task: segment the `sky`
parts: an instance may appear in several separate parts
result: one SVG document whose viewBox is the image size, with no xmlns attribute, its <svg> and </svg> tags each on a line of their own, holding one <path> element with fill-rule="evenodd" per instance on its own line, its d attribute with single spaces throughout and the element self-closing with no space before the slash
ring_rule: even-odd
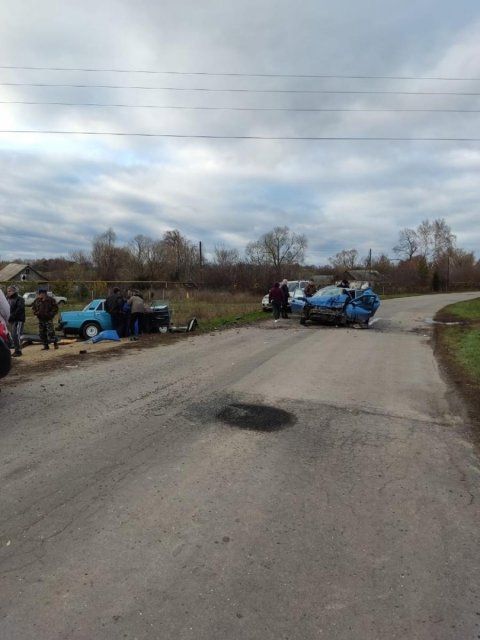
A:
<svg viewBox="0 0 480 640">
<path fill-rule="evenodd" d="M 475 1 L 419 0 L 400 3 L 396 0 L 222 0 L 111 0 L 74 2 L 69 0 L 2 0 L 0 10 L 0 260 L 52 257 L 90 248 L 93 237 L 112 226 L 121 245 L 140 233 L 155 238 L 175 227 L 194 242 L 202 241 L 208 256 L 217 245 L 240 249 L 277 225 L 308 236 L 307 263 L 323 264 L 340 249 L 357 248 L 361 255 L 384 252 L 391 256 L 401 228 L 417 226 L 424 218 L 444 218 L 457 236 L 458 245 L 480 255 L 480 141 L 267 140 L 229 139 L 223 136 L 273 138 L 480 138 L 480 95 L 457 95 L 480 92 L 480 5 Z M 183 136 L 221 136 L 217 138 L 185 138 L 23 133 L 2 133 L 20 130 L 173 134 Z M 14 69 L 5 67 L 43 67 L 48 69 Z M 84 103 L 133 106 L 88 106 Z M 29 84 L 85 86 L 34 86 Z M 25 102 L 76 104 L 29 104 Z"/>
</svg>

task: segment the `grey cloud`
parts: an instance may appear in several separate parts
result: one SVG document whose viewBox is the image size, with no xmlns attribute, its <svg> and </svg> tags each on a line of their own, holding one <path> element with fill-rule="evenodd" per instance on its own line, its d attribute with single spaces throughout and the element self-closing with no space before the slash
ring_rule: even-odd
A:
<svg viewBox="0 0 480 640">
<path fill-rule="evenodd" d="M 424 217 L 445 216 L 466 248 L 477 249 L 480 238 L 475 229 L 480 189 L 475 178 L 480 164 L 479 145 L 432 143 L 300 143 L 98 138 L 0 137 L 0 164 L 4 178 L 0 192 L 0 256 L 64 254 L 76 247 L 87 248 L 92 236 L 112 225 L 123 242 L 136 233 L 160 234 L 173 226 L 210 247 L 222 242 L 243 248 L 248 241 L 279 223 L 309 234 L 311 261 L 322 262 L 343 246 L 390 251 L 402 226 L 414 226 Z M 466 0 L 454 3 L 420 0 L 414 9 L 392 0 L 317 2 L 307 0 L 293 10 L 291 1 L 241 2 L 90 2 L 63 4 L 25 0 L 21 3 L 4 2 L 0 8 L 0 57 L 11 64 L 233 71 L 480 76 L 480 10 L 477 4 Z M 196 111 L 0 105 L 5 128 L 176 132 L 186 134 L 213 133 L 224 135 L 476 136 L 479 115 L 427 114 L 316 113 Z M 236 94 L 86 89 L 0 87 L 1 98 L 196 105 L 313 107 L 476 106 L 479 100 L 469 97 L 266 94 Z M 471 84 L 421 82 L 153 76 L 19 71 L 2 71 L 4 81 L 57 81 L 192 87 L 286 88 L 468 90 Z"/>
</svg>

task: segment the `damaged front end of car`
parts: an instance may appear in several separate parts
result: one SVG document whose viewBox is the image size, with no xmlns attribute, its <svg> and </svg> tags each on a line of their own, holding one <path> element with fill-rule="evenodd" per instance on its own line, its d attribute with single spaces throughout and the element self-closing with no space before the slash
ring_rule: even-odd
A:
<svg viewBox="0 0 480 640">
<path fill-rule="evenodd" d="M 292 304 L 292 311 L 300 315 L 300 322 L 303 326 L 309 323 L 316 323 L 343 326 L 350 324 L 356 324 L 368 327 L 370 320 L 376 312 L 380 305 L 380 299 L 369 286 L 358 289 L 348 289 L 337 287 L 326 287 L 310 297 L 304 297 L 295 299 Z"/>
</svg>

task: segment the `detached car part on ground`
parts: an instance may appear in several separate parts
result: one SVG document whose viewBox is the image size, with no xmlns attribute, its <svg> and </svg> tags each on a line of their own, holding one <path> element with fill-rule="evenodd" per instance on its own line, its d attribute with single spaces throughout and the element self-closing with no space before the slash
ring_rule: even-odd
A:
<svg viewBox="0 0 480 640">
<path fill-rule="evenodd" d="M 291 302 L 292 312 L 300 315 L 300 323 L 304 325 L 308 322 L 312 322 L 342 326 L 349 324 L 358 324 L 368 327 L 369 322 L 376 312 L 380 305 L 380 297 L 369 287 L 354 289 L 347 289 L 334 286 L 330 286 L 320 290 L 314 295 L 310 297 L 305 297 L 302 291 L 296 291 Z"/>
<path fill-rule="evenodd" d="M 100 332 L 113 329 L 111 318 L 110 314 L 105 309 L 105 299 L 96 299 L 91 302 L 81 311 L 69 311 L 61 313 L 58 325 L 58 329 L 63 332 L 66 337 L 68 334 L 79 335 L 86 339 L 95 338 Z M 149 307 L 146 307 L 144 317 L 144 331 L 148 333 L 158 332 L 164 327 L 167 331 L 170 327 L 170 311 L 167 303 L 163 301 L 153 301 Z"/>
</svg>

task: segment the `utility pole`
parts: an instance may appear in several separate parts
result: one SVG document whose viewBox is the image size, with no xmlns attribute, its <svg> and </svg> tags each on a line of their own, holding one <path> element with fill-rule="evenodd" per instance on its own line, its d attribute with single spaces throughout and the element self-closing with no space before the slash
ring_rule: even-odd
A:
<svg viewBox="0 0 480 640">
<path fill-rule="evenodd" d="M 370 247 L 369 251 L 368 258 L 365 265 L 364 275 L 364 279 L 369 281 L 371 268 L 372 256 L 372 251 Z M 368 279 L 367 276 L 367 267 L 368 267 L 369 274 L 368 272 Z"/>
<path fill-rule="evenodd" d="M 202 241 L 199 241 L 199 276 L 202 283 L 203 281 L 203 258 L 202 245 Z"/>
<path fill-rule="evenodd" d="M 447 269 L 446 288 L 446 292 L 448 292 L 450 283 L 450 252 L 448 252 L 447 257 Z"/>
</svg>

